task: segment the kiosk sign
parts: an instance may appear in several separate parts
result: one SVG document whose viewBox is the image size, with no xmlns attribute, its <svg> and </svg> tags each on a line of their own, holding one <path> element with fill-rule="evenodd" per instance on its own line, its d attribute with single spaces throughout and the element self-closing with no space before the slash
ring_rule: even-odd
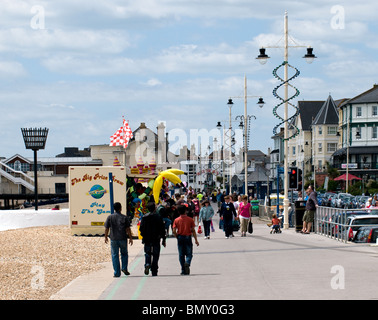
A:
<svg viewBox="0 0 378 320">
<path fill-rule="evenodd" d="M 104 234 L 104 224 L 107 217 L 112 212 L 112 199 L 110 189 L 113 193 L 114 202 L 120 202 L 124 210 L 126 210 L 126 170 L 122 167 L 92 167 L 76 166 L 69 168 L 69 198 L 70 220 L 71 233 L 77 235 L 100 235 Z"/>
</svg>

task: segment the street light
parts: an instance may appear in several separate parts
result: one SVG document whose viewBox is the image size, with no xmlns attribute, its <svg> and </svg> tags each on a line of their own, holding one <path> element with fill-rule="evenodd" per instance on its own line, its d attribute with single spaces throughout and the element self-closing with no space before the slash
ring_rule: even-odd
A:
<svg viewBox="0 0 378 320">
<path fill-rule="evenodd" d="M 307 48 L 307 52 L 303 58 L 305 58 L 307 63 L 311 64 L 314 60 L 316 57 L 313 53 L 313 48 L 309 47 Z"/>
<path fill-rule="evenodd" d="M 299 75 L 299 70 L 289 65 L 288 60 L 289 39 L 288 26 L 288 15 L 285 11 L 284 22 L 284 62 L 273 71 L 274 76 L 280 80 L 281 80 L 281 84 L 273 90 L 273 95 L 282 101 L 282 102 L 273 109 L 273 114 L 283 120 L 275 129 L 282 124 L 284 124 L 284 196 L 284 229 L 289 229 L 288 210 L 289 205 L 288 192 L 289 187 L 288 174 L 288 140 L 297 135 L 299 131 L 297 128 L 297 133 L 293 136 L 289 137 L 288 122 L 293 119 L 298 115 L 298 108 L 296 114 L 290 118 L 288 118 L 288 106 L 289 104 L 296 108 L 296 107 L 288 101 L 293 99 L 299 95 L 299 90 L 292 86 L 289 82 Z M 269 57 L 266 53 L 266 49 L 261 47 L 260 52 L 257 58 L 261 64 L 265 64 Z M 309 47 L 308 46 L 306 55 L 304 57 L 309 64 L 317 57 L 313 53 L 313 48 Z M 284 114 L 284 118 L 282 118 L 277 115 L 276 110 L 283 103 L 285 107 Z M 276 94 L 277 89 L 283 85 L 284 87 L 285 95 L 283 99 Z M 277 70 L 284 65 L 284 80 L 277 76 Z M 289 98 L 288 93 L 288 88 L 289 86 L 296 90 L 296 94 Z M 296 74 L 290 78 L 288 76 L 288 68 L 290 67 L 296 71 Z M 296 45 L 291 47 L 305 47 Z M 277 46 L 272 47 L 273 48 L 281 48 Z"/>
<path fill-rule="evenodd" d="M 267 59 L 271 58 L 265 53 L 266 49 L 264 48 L 260 48 L 260 53 L 256 59 L 258 59 L 260 63 L 261 64 L 263 65 L 267 63 Z"/>
<path fill-rule="evenodd" d="M 257 105 L 261 108 L 263 107 L 265 103 L 262 97 L 260 96 L 247 96 L 247 78 L 245 74 L 244 81 L 244 96 L 236 97 L 232 97 L 235 98 L 244 98 L 244 116 L 240 116 L 236 117 L 236 120 L 240 118 L 241 121 L 239 125 L 239 128 L 244 128 L 243 134 L 244 138 L 244 142 L 243 146 L 244 152 L 244 171 L 245 194 L 248 195 L 248 140 L 248 136 L 249 122 L 251 118 L 252 117 L 256 118 L 255 116 L 248 116 L 247 107 L 247 99 L 248 97 L 259 98 Z M 265 54 L 265 49 L 261 49 L 264 51 L 262 52 L 260 48 L 260 53 Z M 233 99 L 229 99 L 229 101 L 232 100 Z M 244 125 L 243 123 L 244 120 Z"/>
<path fill-rule="evenodd" d="M 34 151 L 34 181 L 35 203 L 35 210 L 38 211 L 38 199 L 37 164 L 37 151 L 45 148 L 45 146 L 49 129 L 47 128 L 21 128 L 21 130 L 23 137 L 26 149 L 30 149 Z"/>
</svg>

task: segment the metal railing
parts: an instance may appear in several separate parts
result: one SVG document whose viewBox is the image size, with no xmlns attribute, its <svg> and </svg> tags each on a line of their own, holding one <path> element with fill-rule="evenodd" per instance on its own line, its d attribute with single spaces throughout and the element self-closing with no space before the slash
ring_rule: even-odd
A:
<svg viewBox="0 0 378 320">
<path fill-rule="evenodd" d="M 15 170 L 4 163 L 0 161 L 0 175 L 3 176 L 15 184 L 20 184 L 24 186 L 29 190 L 33 192 L 34 192 L 34 178 L 32 178 L 25 174 L 24 172 Z"/>
<path fill-rule="evenodd" d="M 314 222 L 314 232 L 321 235 L 346 243 L 349 241 L 349 228 L 351 227 L 349 224 L 348 217 L 355 215 L 361 215 L 365 214 L 368 215 L 375 214 L 375 212 L 369 209 L 346 209 L 327 207 L 318 207 L 316 211 Z M 372 225 L 360 225 L 359 223 L 358 227 L 368 227 Z M 376 213 L 378 215 L 378 209 Z"/>
</svg>

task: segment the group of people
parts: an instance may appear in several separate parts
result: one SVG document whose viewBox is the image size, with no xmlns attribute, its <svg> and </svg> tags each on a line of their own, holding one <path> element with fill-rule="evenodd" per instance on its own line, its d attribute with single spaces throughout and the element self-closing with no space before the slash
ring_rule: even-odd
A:
<svg viewBox="0 0 378 320">
<path fill-rule="evenodd" d="M 122 271 L 126 275 L 130 275 L 128 268 L 128 259 L 127 240 L 129 241 L 129 245 L 133 245 L 133 241 L 130 226 L 130 222 L 126 215 L 122 215 L 122 205 L 117 201 L 114 205 L 115 213 L 107 217 L 105 224 L 105 243 L 108 243 L 108 238 L 110 235 L 111 243 L 111 254 L 114 273 L 114 277 L 120 277 Z M 147 206 L 149 213 L 145 214 L 142 218 L 140 226 L 140 232 L 143 240 L 145 257 L 144 272 L 147 276 L 151 270 L 152 276 L 158 276 L 158 263 L 160 255 L 161 245 L 166 246 L 166 231 L 164 219 L 159 213 L 154 202 L 149 202 Z M 179 259 L 181 267 L 181 275 L 189 275 L 191 261 L 193 256 L 192 251 L 193 246 L 192 241 L 192 236 L 197 246 L 199 245 L 195 228 L 195 224 L 193 218 L 187 216 L 187 206 L 182 204 L 178 204 L 175 209 L 177 210 L 178 217 L 174 219 L 172 227 L 173 233 L 177 240 Z M 121 263 L 120 261 L 119 252 L 121 255 Z"/>
<path fill-rule="evenodd" d="M 148 213 L 142 217 L 139 229 L 144 247 L 145 259 L 144 272 L 147 276 L 151 271 L 152 276 L 158 276 L 158 263 L 161 249 L 161 245 L 166 246 L 166 239 L 169 235 L 169 229 L 172 228 L 172 235 L 177 238 L 177 243 L 181 275 L 189 275 L 191 262 L 193 255 L 193 238 L 196 245 L 199 245 L 196 229 L 202 222 L 204 231 L 204 239 L 210 239 L 210 232 L 212 225 L 212 219 L 215 214 L 214 210 L 206 196 L 197 198 L 195 193 L 183 197 L 177 194 L 174 199 L 165 195 L 158 207 L 153 201 L 147 204 Z M 130 226 L 130 222 L 126 215 L 122 215 L 122 205 L 117 201 L 114 205 L 115 213 L 108 216 L 105 225 L 105 244 L 111 239 L 111 254 L 114 273 L 114 277 L 120 277 L 122 271 L 126 275 L 130 275 L 128 268 L 128 258 L 127 241 L 131 246 L 133 242 Z M 225 234 L 227 239 L 233 236 L 233 221 L 237 218 L 240 222 L 242 238 L 246 236 L 248 224 L 252 216 L 252 210 L 247 195 L 235 200 L 230 196 L 225 196 L 218 210 Z"/>
</svg>

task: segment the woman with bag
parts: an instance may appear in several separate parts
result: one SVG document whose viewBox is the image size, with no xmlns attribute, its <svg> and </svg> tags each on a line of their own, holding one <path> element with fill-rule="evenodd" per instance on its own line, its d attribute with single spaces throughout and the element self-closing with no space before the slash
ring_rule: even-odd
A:
<svg viewBox="0 0 378 320">
<path fill-rule="evenodd" d="M 239 206 L 238 213 L 239 220 L 241 225 L 241 236 L 245 238 L 248 227 L 250 220 L 251 222 L 252 211 L 252 207 L 250 203 L 248 202 L 248 198 L 247 194 L 242 196 L 242 201 Z"/>
<path fill-rule="evenodd" d="M 210 239 L 210 232 L 211 220 L 214 214 L 214 211 L 208 200 L 205 200 L 202 204 L 203 207 L 201 209 L 199 215 L 199 221 L 202 221 L 204 227 L 204 231 L 205 235 L 204 239 Z"/>
</svg>

